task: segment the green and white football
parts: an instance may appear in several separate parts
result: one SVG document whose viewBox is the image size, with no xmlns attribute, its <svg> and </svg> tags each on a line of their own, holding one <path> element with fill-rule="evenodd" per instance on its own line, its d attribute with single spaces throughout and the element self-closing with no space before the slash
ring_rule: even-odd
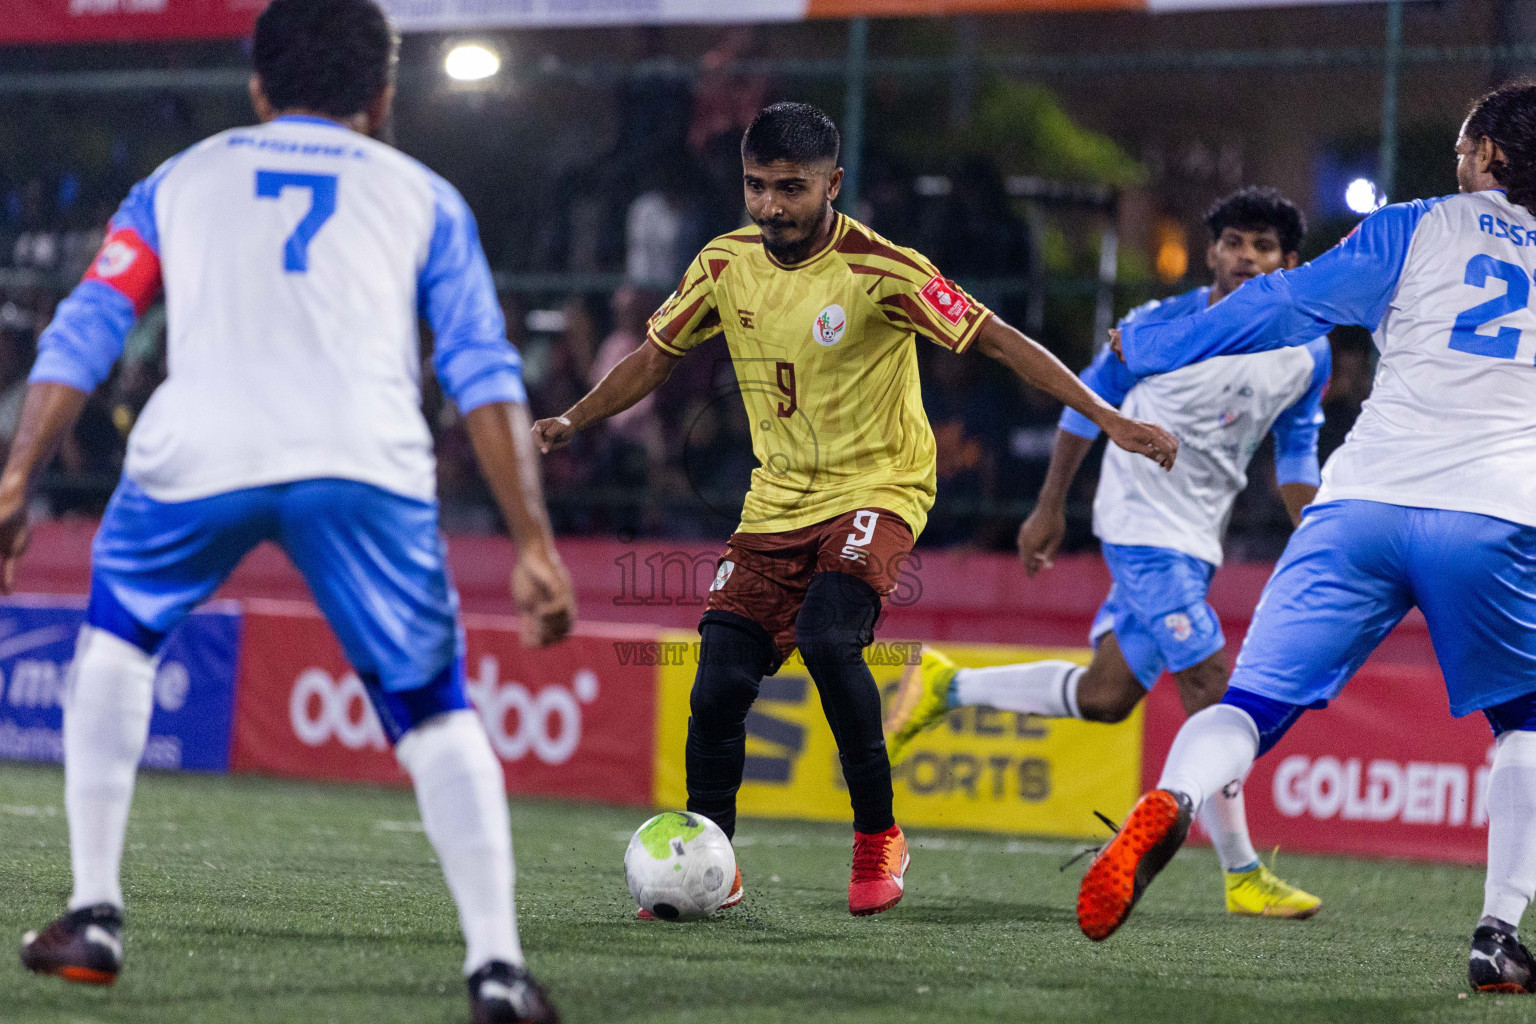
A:
<svg viewBox="0 0 1536 1024">
<path fill-rule="evenodd" d="M 679 922 L 701 919 L 716 911 L 729 894 L 736 870 L 733 847 L 721 829 L 709 819 L 693 813 L 668 811 L 651 818 L 640 827 L 631 839 L 624 858 L 627 887 L 639 906 L 663 920 Z"/>
</svg>

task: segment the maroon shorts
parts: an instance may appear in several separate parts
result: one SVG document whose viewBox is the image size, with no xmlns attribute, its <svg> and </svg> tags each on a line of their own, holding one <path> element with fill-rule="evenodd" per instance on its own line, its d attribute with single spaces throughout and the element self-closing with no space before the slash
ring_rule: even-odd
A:
<svg viewBox="0 0 1536 1024">
<path fill-rule="evenodd" d="M 821 523 L 786 532 L 733 534 L 721 559 L 708 596 L 707 610 L 729 612 L 760 625 L 774 641 L 781 660 L 795 648 L 795 623 L 812 577 L 821 572 L 842 572 L 863 580 L 883 598 L 893 591 L 915 541 L 910 528 L 899 515 L 886 509 L 870 508 L 850 512 Z"/>
</svg>

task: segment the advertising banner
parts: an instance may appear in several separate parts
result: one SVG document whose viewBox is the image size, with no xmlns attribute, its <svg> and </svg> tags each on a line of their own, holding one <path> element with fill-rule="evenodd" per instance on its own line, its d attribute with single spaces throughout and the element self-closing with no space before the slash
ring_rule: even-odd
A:
<svg viewBox="0 0 1536 1024">
<path fill-rule="evenodd" d="M 382 0 L 382 4 L 403 31 L 467 31 L 488 29 L 681 23 L 765 23 L 821 18 L 941 16 L 1073 11 L 1140 10 L 1155 12 L 1355 3 L 1367 0 L 728 0 L 408 0 Z M 230 38 L 246 35 L 268 0 L 8 0 L 5 19 L 0 22 L 0 45 L 126 41 L 158 39 Z"/>
<path fill-rule="evenodd" d="M 655 669 L 620 657 L 654 632 L 627 627 L 589 627 L 551 650 L 523 648 L 513 618 L 466 615 L 469 694 L 486 724 L 493 748 L 503 762 L 509 792 L 638 805 L 650 803 Z M 358 677 L 351 671 L 325 621 L 312 606 L 291 602 L 248 601 L 232 759 L 235 770 L 309 779 L 346 780 L 402 784 L 406 781 Z"/>
<path fill-rule="evenodd" d="M 1271 7 L 1323 3 L 1357 3 L 1369 0 L 733 0 L 724 3 L 717 0 L 382 0 L 403 31 L 639 23 L 700 23 L 788 21 L 817 18 L 908 17 L 1112 10 L 1161 11 Z"/>
<path fill-rule="evenodd" d="M 239 37 L 249 32 L 258 13 L 266 7 L 268 0 L 6 0 L 5 17 L 0 23 L 0 44 L 67 43 Z"/>
<path fill-rule="evenodd" d="M 1092 811 L 1119 817 L 1129 811 L 1138 793 L 1142 726 L 1140 712 L 1117 726 L 1052 720 L 967 708 L 921 738 L 893 774 L 896 819 L 905 825 L 1084 838 L 1103 832 Z M 851 813 L 835 745 L 813 683 L 797 654 L 764 683 L 748 722 L 746 778 L 737 803 L 742 815 L 840 821 L 850 821 Z M 682 807 L 686 801 L 684 754 L 689 693 L 697 666 L 697 633 L 666 632 L 659 647 L 656 801 L 659 806 Z M 964 666 L 983 666 L 1062 657 L 1085 663 L 1089 651 L 985 645 L 944 645 L 943 651 Z M 865 654 L 887 702 L 908 659 L 917 657 L 917 643 L 878 640 Z"/>
<path fill-rule="evenodd" d="M 154 682 L 154 708 L 142 763 L 147 768 L 217 772 L 227 771 L 241 617 L 232 602 L 218 602 L 191 616 L 166 642 Z M 19 597 L 0 601 L 0 758 L 63 762 L 62 706 L 78 632 L 85 619 L 84 598 Z"/>
<path fill-rule="evenodd" d="M 1282 741 L 1256 764 L 1243 789 L 1254 845 L 1264 851 L 1276 846 L 1300 852 L 1335 853 L 1481 863 L 1486 857 L 1487 829 L 1486 793 L 1493 746 L 1492 732 L 1481 713 L 1454 720 L 1450 716 L 1443 682 L 1437 670 L 1426 666 L 1367 663 L 1329 708 L 1305 712 Z M 1173 686 L 1161 685 L 1148 700 L 1144 786 L 1154 785 L 1172 738 L 1185 718 Z"/>
</svg>

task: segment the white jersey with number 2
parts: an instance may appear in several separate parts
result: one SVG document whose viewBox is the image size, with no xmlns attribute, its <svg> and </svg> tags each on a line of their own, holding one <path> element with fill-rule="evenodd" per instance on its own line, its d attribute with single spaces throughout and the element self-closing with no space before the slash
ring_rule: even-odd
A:
<svg viewBox="0 0 1536 1024">
<path fill-rule="evenodd" d="M 1331 324 L 1363 324 L 1371 329 L 1381 357 L 1372 392 L 1346 442 L 1327 462 L 1318 501 L 1353 499 L 1484 514 L 1526 525 L 1536 525 L 1536 299 L 1536 215 L 1510 202 L 1501 190 L 1491 190 L 1385 207 L 1369 217 L 1338 246 L 1303 267 L 1250 281 L 1219 305 L 1184 320 L 1128 327 L 1121 339 L 1129 369 L 1137 375 L 1163 372 L 1209 356 L 1262 350 L 1301 343 Z"/>
</svg>

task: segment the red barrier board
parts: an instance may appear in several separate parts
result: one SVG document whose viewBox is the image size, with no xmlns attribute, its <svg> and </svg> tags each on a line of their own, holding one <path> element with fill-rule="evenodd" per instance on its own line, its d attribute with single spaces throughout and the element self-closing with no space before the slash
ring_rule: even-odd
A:
<svg viewBox="0 0 1536 1024">
<path fill-rule="evenodd" d="M 504 767 L 509 792 L 635 805 L 650 803 L 654 740 L 655 694 L 654 667 L 621 663 L 615 640 L 654 639 L 654 631 L 591 627 L 547 651 L 522 647 L 513 618 L 466 615 L 469 691 Z M 291 602 L 253 601 L 246 603 L 231 761 L 232 770 L 308 779 L 361 781 L 402 784 L 406 781 L 356 675 L 352 673 L 326 623 L 312 606 Z"/>
<path fill-rule="evenodd" d="M 8 0 L 5 19 L 0 20 L 0 44 L 79 42 L 238 37 L 249 33 L 257 15 L 266 7 L 268 0 Z"/>
<path fill-rule="evenodd" d="M 1492 732 L 1481 713 L 1454 720 L 1450 715 L 1443 682 L 1436 669 L 1415 665 L 1372 663 L 1362 669 L 1327 709 L 1306 711 L 1276 747 L 1257 762 L 1245 786 L 1247 812 L 1255 847 L 1265 851 L 1277 845 L 1287 850 L 1482 863 L 1486 856 L 1487 830 L 1486 793 L 1493 746 Z M 1144 789 L 1155 785 L 1173 737 L 1185 718 L 1172 679 L 1164 678 L 1148 699 L 1143 765 Z"/>
</svg>

